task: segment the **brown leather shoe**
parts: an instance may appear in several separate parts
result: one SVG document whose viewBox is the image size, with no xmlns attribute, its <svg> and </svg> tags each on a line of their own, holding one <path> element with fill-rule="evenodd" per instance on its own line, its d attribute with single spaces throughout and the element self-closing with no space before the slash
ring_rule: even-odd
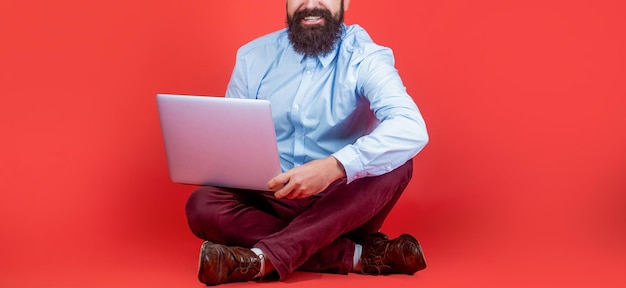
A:
<svg viewBox="0 0 626 288">
<path fill-rule="evenodd" d="M 207 285 L 215 285 L 233 282 L 244 282 L 252 280 L 260 272 L 262 259 L 259 258 L 254 252 L 247 248 L 237 247 L 230 247 L 205 241 L 202 245 L 200 255 L 198 277 L 199 281 Z"/>
<path fill-rule="evenodd" d="M 361 272 L 364 274 L 377 275 L 400 274 L 405 274 L 412 275 L 416 272 L 426 268 L 426 264 L 421 247 L 417 240 L 412 236 L 408 234 L 401 234 L 398 238 L 391 240 L 383 233 L 377 232 L 365 238 L 361 244 L 363 248 L 360 262 L 361 266 Z"/>
</svg>

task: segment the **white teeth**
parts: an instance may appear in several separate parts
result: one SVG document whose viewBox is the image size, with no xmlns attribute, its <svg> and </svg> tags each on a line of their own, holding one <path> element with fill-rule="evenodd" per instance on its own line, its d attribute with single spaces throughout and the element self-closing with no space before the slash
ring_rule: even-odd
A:
<svg viewBox="0 0 626 288">
<path fill-rule="evenodd" d="M 305 20 L 309 21 L 313 21 L 317 20 L 321 18 L 321 16 L 308 16 L 304 18 Z"/>
</svg>

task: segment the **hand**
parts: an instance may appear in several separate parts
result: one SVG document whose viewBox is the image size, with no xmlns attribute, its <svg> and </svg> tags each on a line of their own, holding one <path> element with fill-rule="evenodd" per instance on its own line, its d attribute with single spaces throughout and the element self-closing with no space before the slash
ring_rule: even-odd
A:
<svg viewBox="0 0 626 288">
<path fill-rule="evenodd" d="M 268 182 L 268 186 L 271 190 L 275 190 L 274 197 L 292 199 L 301 198 L 305 198 L 320 193 L 330 185 L 334 181 L 345 176 L 345 171 L 341 163 L 335 158 L 331 156 L 323 159 L 314 160 L 285 172 L 275 177 Z"/>
</svg>

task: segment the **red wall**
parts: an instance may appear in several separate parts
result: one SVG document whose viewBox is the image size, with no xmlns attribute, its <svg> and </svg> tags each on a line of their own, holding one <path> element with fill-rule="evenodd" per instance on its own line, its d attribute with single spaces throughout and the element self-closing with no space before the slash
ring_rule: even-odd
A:
<svg viewBox="0 0 626 288">
<path fill-rule="evenodd" d="M 621 274 L 626 266 L 626 174 L 625 57 L 626 5 L 620 0 L 540 1 L 451 0 L 435 1 L 395 1 L 389 6 L 373 0 L 353 0 L 346 21 L 363 25 L 375 40 L 394 49 L 399 70 L 428 123 L 432 141 L 417 158 L 414 180 L 384 227 L 391 234 L 409 232 L 418 235 L 430 256 L 431 269 L 446 277 L 424 279 L 436 287 L 462 283 L 533 286 L 575 285 L 604 287 L 626 283 Z M 148 262 L 158 263 L 165 271 L 192 270 L 198 242 L 187 229 L 182 207 L 192 187 L 172 184 L 168 177 L 154 99 L 156 92 L 223 95 L 238 47 L 257 36 L 284 27 L 284 1 L 70 1 L 6 1 L 0 4 L 0 132 L 0 287 L 30 287 L 45 280 L 49 285 L 74 286 L 91 281 L 136 286 L 143 282 L 130 276 L 154 273 L 141 268 Z M 100 275 L 115 275 L 116 280 Z"/>
</svg>

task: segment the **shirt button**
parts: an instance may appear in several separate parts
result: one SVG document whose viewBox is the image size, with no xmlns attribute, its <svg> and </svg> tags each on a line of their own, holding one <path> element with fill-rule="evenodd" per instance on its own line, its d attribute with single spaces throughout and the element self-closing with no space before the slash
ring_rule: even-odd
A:
<svg viewBox="0 0 626 288">
<path fill-rule="evenodd" d="M 294 104 L 293 107 L 293 108 L 297 110 L 297 108 L 298 110 L 300 106 L 298 104 Z"/>
<path fill-rule="evenodd" d="M 307 72 L 306 70 L 306 75 L 309 76 L 313 73 L 309 70 Z"/>
</svg>

